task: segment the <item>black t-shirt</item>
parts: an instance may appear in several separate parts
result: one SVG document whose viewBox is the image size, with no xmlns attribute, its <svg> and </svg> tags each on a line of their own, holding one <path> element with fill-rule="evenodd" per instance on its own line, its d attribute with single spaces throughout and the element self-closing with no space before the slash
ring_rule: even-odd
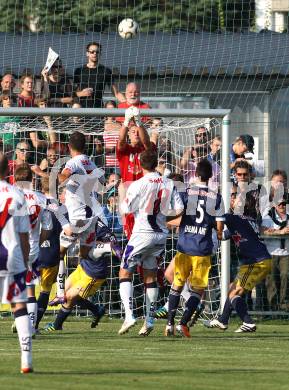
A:
<svg viewBox="0 0 289 390">
<path fill-rule="evenodd" d="M 72 96 L 72 87 L 67 77 L 61 77 L 61 79 L 56 83 L 49 80 L 47 84 L 49 99 L 51 99 L 50 102 L 50 106 L 55 107 L 65 107 L 68 105 L 53 101 L 53 99 L 57 98 L 70 97 Z"/>
<path fill-rule="evenodd" d="M 93 94 L 88 97 L 80 97 L 79 100 L 82 107 L 102 107 L 102 98 L 104 90 L 106 85 L 112 85 L 114 82 L 111 70 L 103 65 L 99 64 L 96 68 L 89 68 L 85 65 L 81 67 L 76 69 L 74 75 L 74 82 L 78 87 L 79 90 L 82 90 L 86 88 L 93 88 Z"/>
</svg>

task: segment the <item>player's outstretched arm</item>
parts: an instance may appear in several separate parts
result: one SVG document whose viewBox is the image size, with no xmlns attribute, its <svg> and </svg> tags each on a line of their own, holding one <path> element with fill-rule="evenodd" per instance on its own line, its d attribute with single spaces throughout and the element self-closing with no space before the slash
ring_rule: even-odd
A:
<svg viewBox="0 0 289 390">
<path fill-rule="evenodd" d="M 119 135 L 118 148 L 119 150 L 123 150 L 126 147 L 127 143 L 127 138 L 129 127 L 129 125 L 133 118 L 133 109 L 134 108 L 130 107 L 129 108 L 125 110 L 125 119 L 121 128 L 120 127 Z"/>
<path fill-rule="evenodd" d="M 149 149 L 152 146 L 149 135 L 147 131 L 143 125 L 141 119 L 140 114 L 140 110 L 136 107 L 132 107 L 133 117 L 133 119 L 135 123 L 138 128 L 139 137 L 142 144 L 145 148 L 145 149 Z"/>
</svg>

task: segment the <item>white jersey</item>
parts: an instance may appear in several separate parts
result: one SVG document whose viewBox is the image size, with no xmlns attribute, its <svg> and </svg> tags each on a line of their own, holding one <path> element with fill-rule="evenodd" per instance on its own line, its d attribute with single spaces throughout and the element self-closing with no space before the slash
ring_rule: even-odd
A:
<svg viewBox="0 0 289 390">
<path fill-rule="evenodd" d="M 153 232 L 158 233 L 167 233 L 168 231 L 166 224 L 166 216 L 169 214 L 170 210 L 183 210 L 183 204 L 175 188 L 172 180 L 161 176 L 156 172 L 150 172 L 140 179 L 134 182 L 129 186 L 126 197 L 121 206 L 121 212 L 126 214 L 133 213 L 135 218 L 134 228 L 132 233 L 149 233 Z"/>
<path fill-rule="evenodd" d="M 28 233 L 30 228 L 29 219 L 27 213 L 27 208 L 24 195 L 20 190 L 13 186 L 2 180 L 0 182 L 0 276 L 4 276 L 8 274 L 17 274 L 25 271 L 26 268 L 24 262 L 20 241 L 19 233 Z"/>
<path fill-rule="evenodd" d="M 24 189 L 23 191 L 28 208 L 28 212 L 30 223 L 29 241 L 30 245 L 30 249 L 29 258 L 31 262 L 35 261 L 38 257 L 39 253 L 39 247 L 40 235 L 41 229 L 46 230 L 51 230 L 53 226 L 52 223 L 52 219 L 50 213 L 46 208 L 46 197 L 42 193 L 34 191 L 28 189 Z"/>
<path fill-rule="evenodd" d="M 79 220 L 84 220 L 99 214 L 101 211 L 101 207 L 95 195 L 95 188 L 97 180 L 104 176 L 104 172 L 96 167 L 96 166 L 86 155 L 82 154 L 74 157 L 67 161 L 64 170 L 70 170 L 71 175 L 66 186 L 66 198 L 65 203 L 68 210 L 69 219 L 72 224 Z"/>
</svg>

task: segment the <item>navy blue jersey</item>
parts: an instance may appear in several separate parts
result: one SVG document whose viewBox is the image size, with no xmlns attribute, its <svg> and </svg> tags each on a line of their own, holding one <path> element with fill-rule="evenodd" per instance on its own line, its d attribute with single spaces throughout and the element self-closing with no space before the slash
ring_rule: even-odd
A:
<svg viewBox="0 0 289 390">
<path fill-rule="evenodd" d="M 62 230 L 61 224 L 59 222 L 57 218 L 53 212 L 49 211 L 51 215 L 53 227 L 49 234 L 49 236 L 47 240 L 43 242 L 40 248 L 39 257 L 39 264 L 40 268 L 49 268 L 55 266 L 59 264 L 60 258 L 60 234 Z M 47 198 L 47 207 L 52 204 L 56 205 L 56 200 Z"/>
<path fill-rule="evenodd" d="M 260 238 L 259 233 L 259 227 L 257 221 L 253 219 L 239 215 L 231 214 L 225 214 L 225 223 L 229 232 L 228 236 L 225 231 L 225 236 L 232 238 L 238 250 L 239 261 L 241 265 L 247 265 L 259 262 L 271 258 L 271 257 L 265 245 Z"/>
<path fill-rule="evenodd" d="M 216 220 L 223 220 L 223 207 L 221 195 L 209 190 L 207 186 L 198 185 L 193 187 L 188 188 L 185 192 L 180 193 L 180 195 L 184 205 L 184 213 L 181 219 L 179 231 L 179 237 L 177 245 L 177 251 L 194 256 L 204 256 L 211 255 L 213 251 L 212 229 L 215 226 Z"/>
<path fill-rule="evenodd" d="M 98 242 L 96 245 L 96 249 L 94 253 L 98 253 L 97 257 L 84 259 L 79 260 L 81 265 L 86 274 L 95 279 L 106 279 L 108 272 L 108 268 L 111 263 L 111 245 L 115 244 L 117 241 L 114 235 L 108 227 L 99 219 L 98 220 L 96 226 L 96 241 Z"/>
</svg>

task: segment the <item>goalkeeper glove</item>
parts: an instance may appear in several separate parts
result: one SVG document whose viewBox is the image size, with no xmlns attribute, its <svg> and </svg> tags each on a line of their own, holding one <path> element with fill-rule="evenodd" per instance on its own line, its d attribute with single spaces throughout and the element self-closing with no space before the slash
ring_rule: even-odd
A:
<svg viewBox="0 0 289 390">
<path fill-rule="evenodd" d="M 134 116 L 133 111 L 133 107 L 130 107 L 125 110 L 125 115 L 124 126 L 127 127 L 128 127 L 128 126 L 130 122 L 133 118 Z"/>
</svg>

